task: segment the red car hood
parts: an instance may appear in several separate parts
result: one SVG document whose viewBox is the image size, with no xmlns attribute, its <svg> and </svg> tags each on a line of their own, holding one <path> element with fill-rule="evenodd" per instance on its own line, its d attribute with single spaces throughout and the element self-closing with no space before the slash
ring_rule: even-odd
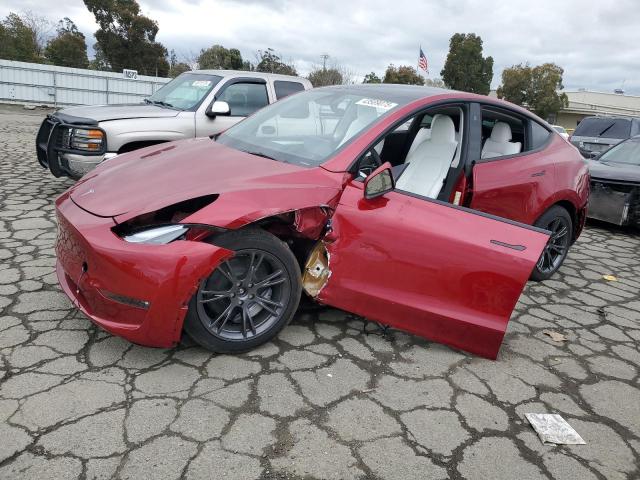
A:
<svg viewBox="0 0 640 480">
<path fill-rule="evenodd" d="M 117 157 L 102 164 L 76 184 L 70 191 L 71 199 L 83 209 L 97 216 L 112 217 L 119 222 L 189 199 L 216 193 L 220 196 L 211 206 L 226 206 L 225 219 L 207 219 L 196 213 L 197 221 L 205 223 L 216 222 L 220 227 L 242 216 L 248 220 L 283 211 L 326 204 L 341 192 L 342 176 L 331 173 L 319 167 L 311 169 L 263 158 L 225 147 L 207 138 L 202 138 L 168 143 L 149 147 Z M 218 210 L 205 207 L 207 211 Z"/>
</svg>

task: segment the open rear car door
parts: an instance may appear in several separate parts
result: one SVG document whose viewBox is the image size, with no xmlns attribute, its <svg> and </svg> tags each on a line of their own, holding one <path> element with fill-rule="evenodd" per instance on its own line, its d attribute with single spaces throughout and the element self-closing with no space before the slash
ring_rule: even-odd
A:
<svg viewBox="0 0 640 480">
<path fill-rule="evenodd" d="M 496 358 L 512 311 L 548 239 L 548 231 L 426 198 L 395 190 L 373 199 L 364 199 L 362 182 L 350 181 L 332 218 L 331 229 L 325 237 L 322 246 L 326 271 L 323 284 L 312 294 L 320 302 L 355 313 L 371 320 L 492 359 Z"/>
</svg>

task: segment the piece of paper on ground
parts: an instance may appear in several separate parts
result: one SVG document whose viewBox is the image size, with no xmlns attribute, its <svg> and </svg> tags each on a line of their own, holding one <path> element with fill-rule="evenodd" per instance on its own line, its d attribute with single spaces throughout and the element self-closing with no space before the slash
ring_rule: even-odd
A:
<svg viewBox="0 0 640 480">
<path fill-rule="evenodd" d="M 543 443 L 564 444 L 573 444 L 577 445 L 586 443 L 581 437 L 559 414 L 546 414 L 526 413 L 525 416 L 540 438 Z"/>
</svg>

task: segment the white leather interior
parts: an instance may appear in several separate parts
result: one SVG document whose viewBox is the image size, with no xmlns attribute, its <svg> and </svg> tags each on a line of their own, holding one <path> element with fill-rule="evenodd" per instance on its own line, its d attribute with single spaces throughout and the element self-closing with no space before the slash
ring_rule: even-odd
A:
<svg viewBox="0 0 640 480">
<path fill-rule="evenodd" d="M 463 123 L 464 125 L 463 118 L 462 111 L 461 111 L 459 124 L 458 129 L 455 133 L 455 140 L 457 144 L 457 148 L 455 154 L 454 159 L 452 162 L 451 167 L 458 167 L 460 161 L 462 148 L 461 147 L 461 142 L 463 131 Z"/>
<path fill-rule="evenodd" d="M 426 139 L 416 146 L 413 152 L 409 153 L 406 160 L 409 164 L 402 173 L 396 184 L 399 189 L 431 198 L 437 198 L 453 160 L 458 144 L 455 138 L 456 134 L 455 127 L 452 119 L 448 115 L 436 114 L 432 120 L 430 132 L 430 138 Z"/>
<path fill-rule="evenodd" d="M 418 130 L 415 136 L 408 153 L 407 156 L 407 159 L 413 152 L 423 141 L 428 140 L 431 136 L 431 129 L 427 127 L 423 127 Z M 456 131 L 455 136 L 456 142 L 460 143 L 460 132 Z M 457 150 L 456 156 L 459 162 L 460 149 Z M 452 166 L 457 166 L 458 161 L 457 163 L 454 159 Z M 462 125 L 460 125 L 460 130 L 462 130 Z"/>
<path fill-rule="evenodd" d="M 481 153 L 481 158 L 483 159 L 516 154 L 521 152 L 521 142 L 511 142 L 512 134 L 510 126 L 504 122 L 496 122 L 492 130 L 490 138 L 486 140 Z"/>
<path fill-rule="evenodd" d="M 419 129 L 415 136 L 408 153 L 407 158 L 410 156 L 421 143 L 430 138 L 431 134 L 430 128 L 424 127 Z M 406 164 L 406 159 L 405 162 Z"/>
<path fill-rule="evenodd" d="M 349 140 L 367 126 L 375 121 L 379 116 L 375 107 L 373 107 L 362 105 L 356 105 L 356 116 L 347 129 L 339 145 L 341 145 Z"/>
</svg>

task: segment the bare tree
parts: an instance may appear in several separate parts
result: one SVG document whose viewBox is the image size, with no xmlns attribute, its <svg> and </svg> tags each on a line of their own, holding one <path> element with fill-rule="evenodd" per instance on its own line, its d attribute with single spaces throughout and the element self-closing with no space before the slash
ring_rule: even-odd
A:
<svg viewBox="0 0 640 480">
<path fill-rule="evenodd" d="M 436 78 L 430 79 L 432 78 L 426 78 L 425 81 L 425 85 L 427 86 L 441 88 L 447 88 L 441 78 Z"/>
<path fill-rule="evenodd" d="M 38 56 L 42 56 L 48 42 L 53 36 L 56 26 L 56 25 L 45 17 L 37 14 L 30 10 L 22 11 L 21 18 L 23 22 L 33 33 L 33 38 L 36 45 Z"/>
<path fill-rule="evenodd" d="M 255 54 L 256 61 L 255 70 L 261 72 L 282 74 L 296 76 L 298 75 L 295 64 L 291 58 L 285 59 L 283 55 L 271 48 L 267 48 L 266 50 L 258 50 Z"/>
<path fill-rule="evenodd" d="M 323 63 L 313 65 L 311 70 L 307 77 L 314 87 L 333 85 L 347 85 L 354 84 L 357 78 L 355 73 L 349 68 L 335 60 L 328 65 L 326 61 L 329 55 L 324 54 L 320 56 L 323 60 Z"/>
<path fill-rule="evenodd" d="M 179 63 L 183 63 L 188 64 L 191 70 L 196 70 L 199 68 L 198 59 L 200 55 L 200 52 L 190 49 L 187 51 L 181 50 L 177 55 Z"/>
</svg>

